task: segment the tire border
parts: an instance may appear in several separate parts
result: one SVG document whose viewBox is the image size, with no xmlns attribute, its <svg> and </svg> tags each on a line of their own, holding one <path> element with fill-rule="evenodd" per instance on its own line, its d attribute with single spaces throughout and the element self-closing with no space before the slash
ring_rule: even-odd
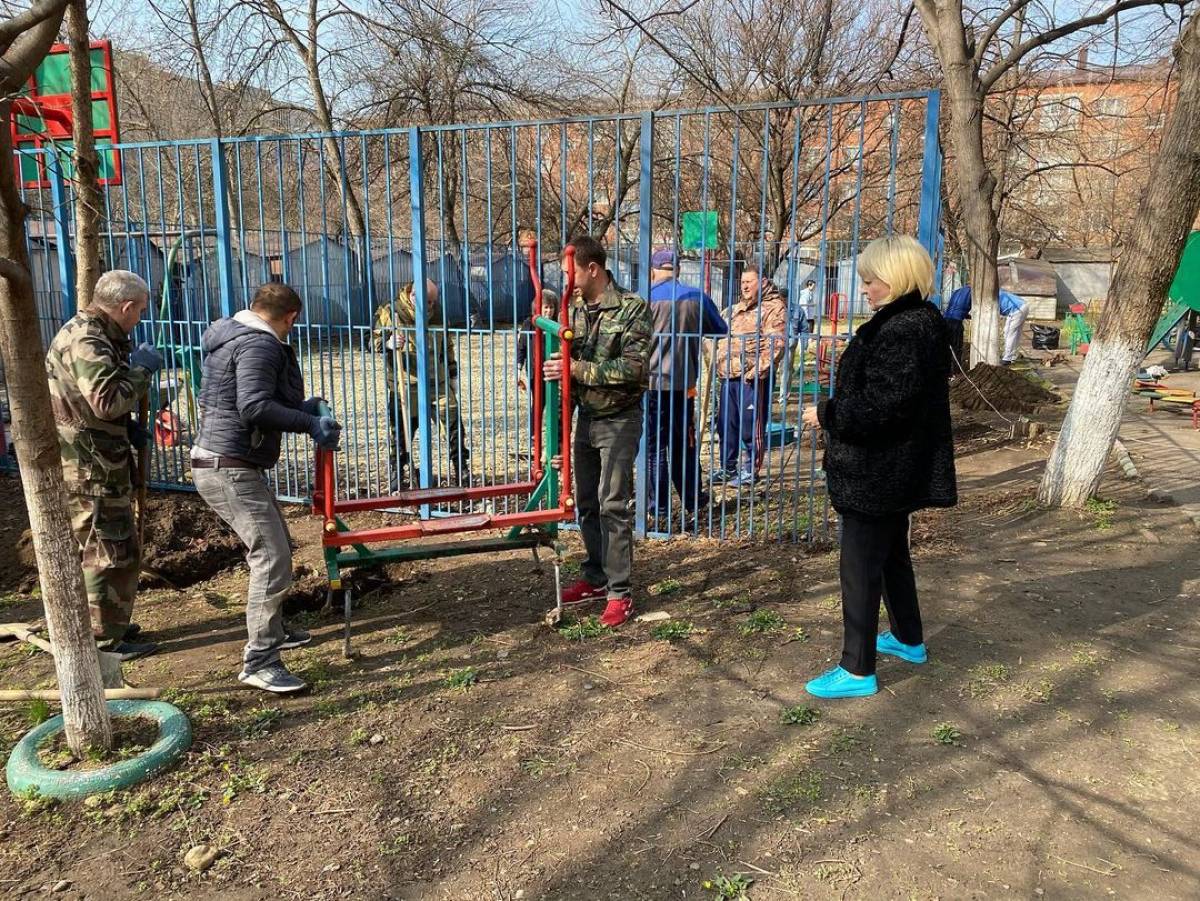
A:
<svg viewBox="0 0 1200 901">
<path fill-rule="evenodd" d="M 185 714 L 173 705 L 161 701 L 111 700 L 106 703 L 111 717 L 140 717 L 152 720 L 158 725 L 158 738 L 152 746 L 140 755 L 99 769 L 84 771 L 64 771 L 48 769 L 38 759 L 38 748 L 65 727 L 61 713 L 36 727 L 20 740 L 9 756 L 6 768 L 6 780 L 11 793 L 20 796 L 35 792 L 38 796 L 64 800 L 78 800 L 93 795 L 129 787 L 165 769 L 190 747 L 192 736 L 190 724 Z"/>
</svg>

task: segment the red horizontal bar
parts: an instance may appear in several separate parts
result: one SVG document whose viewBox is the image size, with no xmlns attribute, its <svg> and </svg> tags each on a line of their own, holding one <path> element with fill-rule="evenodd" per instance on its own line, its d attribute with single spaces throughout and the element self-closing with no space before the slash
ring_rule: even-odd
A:
<svg viewBox="0 0 1200 901">
<path fill-rule="evenodd" d="M 336 547 L 373 542 L 414 539 L 426 536 L 493 529 L 501 529 L 571 520 L 575 512 L 559 508 L 501 515 L 471 514 L 434 520 L 424 520 L 396 526 L 341 532 L 324 532 L 323 545 L 327 547 Z"/>
<path fill-rule="evenodd" d="M 522 482 L 466 488 L 449 488 L 417 489 L 399 492 L 394 495 L 346 500 L 338 500 L 335 504 L 335 512 L 353 513 L 395 507 L 415 507 L 425 503 L 443 503 L 464 500 L 474 500 L 532 493 L 536 489 L 537 482 Z"/>
</svg>

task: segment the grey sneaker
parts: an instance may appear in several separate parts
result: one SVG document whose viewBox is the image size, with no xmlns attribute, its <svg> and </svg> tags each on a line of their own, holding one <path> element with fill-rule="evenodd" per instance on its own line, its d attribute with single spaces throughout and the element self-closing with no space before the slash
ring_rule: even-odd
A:
<svg viewBox="0 0 1200 901">
<path fill-rule="evenodd" d="M 309 644 L 312 640 L 311 634 L 307 631 L 297 627 L 289 626 L 285 626 L 286 634 L 285 640 L 280 646 L 280 650 L 286 650 L 299 648 Z"/>
<path fill-rule="evenodd" d="M 238 680 L 244 684 L 269 692 L 279 694 L 287 694 L 301 691 L 307 688 L 307 684 L 301 679 L 291 674 L 281 662 L 276 662 L 254 672 L 250 673 L 244 671 L 238 675 Z"/>
</svg>

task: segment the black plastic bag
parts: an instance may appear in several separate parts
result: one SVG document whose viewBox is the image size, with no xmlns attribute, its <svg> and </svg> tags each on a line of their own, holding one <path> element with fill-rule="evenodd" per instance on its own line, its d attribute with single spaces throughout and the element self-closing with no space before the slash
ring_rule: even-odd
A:
<svg viewBox="0 0 1200 901">
<path fill-rule="evenodd" d="M 1059 348 L 1060 333 L 1060 329 L 1056 327 L 1050 326 L 1032 325 L 1032 347 L 1036 350 L 1055 350 Z"/>
</svg>

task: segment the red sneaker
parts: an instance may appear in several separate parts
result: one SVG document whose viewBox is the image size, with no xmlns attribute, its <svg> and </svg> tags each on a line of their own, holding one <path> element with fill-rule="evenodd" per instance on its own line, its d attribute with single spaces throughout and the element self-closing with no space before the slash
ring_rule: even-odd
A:
<svg viewBox="0 0 1200 901">
<path fill-rule="evenodd" d="M 611 628 L 619 627 L 633 616 L 633 603 L 631 597 L 609 597 L 606 608 L 600 619 L 601 624 Z"/>
<path fill-rule="evenodd" d="M 607 593 L 606 586 L 594 586 L 585 579 L 580 579 L 563 589 L 562 594 L 562 603 L 564 607 L 572 607 L 581 606 L 605 598 Z"/>
</svg>

